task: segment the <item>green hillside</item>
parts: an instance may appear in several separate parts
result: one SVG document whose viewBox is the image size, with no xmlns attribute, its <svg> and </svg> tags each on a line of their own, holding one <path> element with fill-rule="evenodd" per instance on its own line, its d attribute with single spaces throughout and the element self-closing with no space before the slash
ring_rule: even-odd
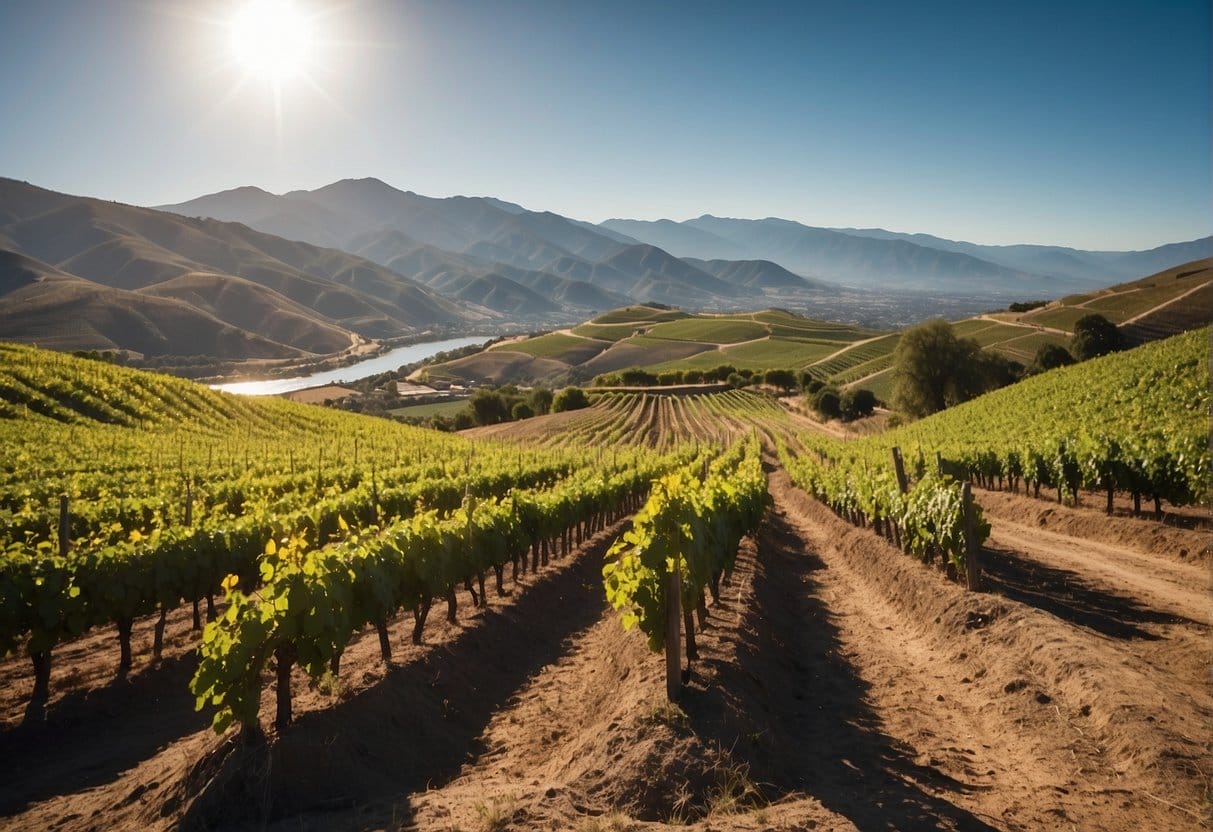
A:
<svg viewBox="0 0 1213 832">
<path fill-rule="evenodd" d="M 1023 324 L 1070 332 L 1078 319 L 1087 314 L 1100 314 L 1125 329 L 1132 340 L 1140 342 L 1170 335 L 1213 322 L 1213 259 L 1204 259 L 1183 264 L 1134 281 L 1115 285 L 1092 293 L 1069 296 L 1024 313 L 1007 313 L 994 316 L 1009 323 Z"/>
<path fill-rule="evenodd" d="M 1211 329 L 1204 328 L 1079 364 L 1046 372 L 905 426 L 847 444 L 816 435 L 803 438 L 809 447 L 868 466 L 887 465 L 891 448 L 897 445 L 919 470 L 933 468 L 936 451 L 951 463 L 990 482 L 1020 480 L 1072 492 L 1079 488 L 1125 491 L 1175 504 L 1208 503 L 1210 483 L 1209 420 L 1210 398 L 1208 366 Z"/>
<path fill-rule="evenodd" d="M 472 381 L 503 378 L 502 367 L 509 355 L 509 371 L 518 381 L 590 381 L 595 375 L 633 367 L 655 370 L 698 368 L 707 369 L 722 365 L 759 370 L 775 367 L 801 369 L 846 355 L 850 347 L 875 338 L 881 341 L 879 333 L 846 324 L 812 320 L 779 309 L 728 315 L 691 314 L 647 305 L 616 309 L 572 329 L 525 340 L 496 345 L 488 351 L 427 369 L 431 376 Z M 852 365 L 844 360 L 837 363 L 842 370 Z"/>
</svg>

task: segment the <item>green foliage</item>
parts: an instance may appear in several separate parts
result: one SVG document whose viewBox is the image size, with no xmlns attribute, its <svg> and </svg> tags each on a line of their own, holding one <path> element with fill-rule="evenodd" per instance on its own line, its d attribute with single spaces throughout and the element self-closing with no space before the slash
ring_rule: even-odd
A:
<svg viewBox="0 0 1213 832">
<path fill-rule="evenodd" d="M 896 409 L 914 418 L 921 418 L 973 397 L 982 389 L 977 370 L 977 359 L 981 349 L 975 341 L 957 338 L 946 321 L 936 319 L 904 331 L 894 353 L 895 379 L 893 402 Z"/>
<path fill-rule="evenodd" d="M 511 413 L 511 419 L 516 420 L 531 418 L 536 414 L 528 403 L 520 401 L 514 404 Z"/>
<path fill-rule="evenodd" d="M 552 412 L 557 413 L 567 411 L 582 409 L 589 406 L 589 401 L 584 391 L 578 387 L 566 387 L 555 396 L 552 407 Z"/>
<path fill-rule="evenodd" d="M 479 390 L 471 397 L 470 404 L 476 424 L 481 425 L 492 425 L 509 420 L 510 411 L 506 398 L 496 391 Z"/>
<path fill-rule="evenodd" d="M 1024 368 L 1020 363 L 998 353 L 982 351 L 979 340 L 968 338 L 958 338 L 952 326 L 943 320 L 934 320 L 904 331 L 894 352 L 893 387 L 892 397 L 894 407 L 909 418 L 921 418 L 968 400 L 982 393 L 1013 383 L 1023 376 Z M 988 329 L 1008 329 L 1002 325 L 981 321 L 968 321 L 965 328 L 980 338 Z M 1003 337 L 998 334 L 990 343 Z"/>
<path fill-rule="evenodd" d="M 926 561 L 940 554 L 960 572 L 966 569 L 963 506 L 961 486 L 949 478 L 922 471 L 907 493 L 901 494 L 888 455 L 883 463 L 862 443 L 846 443 L 816 434 L 801 436 L 802 454 L 794 457 L 783 443 L 779 449 L 781 459 L 794 483 L 844 516 L 859 512 L 871 523 L 896 521 L 908 551 Z M 990 528 L 983 518 L 980 507 L 974 504 L 976 544 L 980 545 L 988 536 Z"/>
<path fill-rule="evenodd" d="M 841 400 L 842 396 L 838 390 L 831 386 L 822 386 L 806 398 L 810 407 L 823 419 L 833 419 L 842 417 Z"/>
<path fill-rule="evenodd" d="M 1120 350 L 1123 346 L 1122 338 L 1119 331 L 1111 321 L 1099 314 L 1087 314 L 1077 320 L 1074 325 L 1070 351 L 1078 361 L 1084 361 Z"/>
<path fill-rule="evenodd" d="M 1073 355 L 1063 346 L 1056 344 L 1042 344 L 1037 351 L 1032 365 L 1030 369 L 1031 373 L 1038 373 L 1075 363 Z"/>
<path fill-rule="evenodd" d="M 1014 313 L 1024 313 L 1045 306 L 1048 302 L 1044 300 L 1036 300 L 1025 302 L 1014 302 L 1009 305 L 1008 310 Z"/>
<path fill-rule="evenodd" d="M 977 477 L 1009 477 L 1072 494 L 1078 487 L 1155 494 L 1176 506 L 1207 501 L 1210 487 L 1208 348 L 1209 328 L 1031 377 L 926 419 L 847 445 L 847 453 L 871 466 L 885 465 L 891 446 L 919 449 L 929 459 L 939 450 L 949 462 Z"/>
<path fill-rule="evenodd" d="M 549 389 L 545 387 L 536 387 L 528 394 L 527 401 L 535 415 L 545 415 L 550 411 L 554 396 L 553 392 Z"/>
<path fill-rule="evenodd" d="M 844 391 L 839 399 L 839 409 L 841 418 L 845 421 L 851 421 L 871 415 L 875 408 L 877 401 L 873 392 L 866 389 L 849 389 Z"/>
<path fill-rule="evenodd" d="M 764 383 L 788 391 L 796 389 L 798 385 L 797 375 L 794 371 L 787 369 L 769 369 L 762 376 Z"/>
<path fill-rule="evenodd" d="M 645 370 L 633 367 L 620 371 L 618 374 L 619 384 L 626 386 L 652 386 L 658 383 L 657 377 L 653 374 Z"/>
<path fill-rule="evenodd" d="M 681 571 L 682 605 L 686 610 L 695 607 L 707 583 L 733 564 L 741 537 L 756 527 L 769 501 L 758 440 L 755 435 L 709 465 L 705 457 L 653 482 L 649 498 L 633 521 L 633 528 L 618 539 L 607 553 L 603 574 L 608 603 L 621 612 L 625 630 L 637 625 L 646 634 L 651 651 L 664 650 L 664 628 L 666 604 L 664 575 L 677 568 Z M 691 471 L 704 466 L 709 470 L 701 482 Z"/>
<path fill-rule="evenodd" d="M 270 656 L 286 653 L 313 679 L 321 679 L 360 627 L 383 623 L 402 609 L 411 610 L 449 592 L 467 577 L 524 556 L 532 546 L 646 489 L 650 480 L 681 460 L 678 455 L 662 456 L 646 452 L 629 452 L 609 465 L 587 464 L 561 479 L 558 485 L 526 490 L 525 482 L 502 476 L 499 488 L 509 496 L 465 497 L 453 511 L 420 510 L 407 518 L 352 527 L 340 516 L 336 541 L 319 547 L 300 534 L 268 543 L 256 563 L 258 591 L 246 594 L 238 589 L 235 574 L 222 581 L 229 603 L 223 617 L 205 627 L 197 671 L 190 685 L 199 709 L 215 706 L 214 728 L 220 732 L 233 722 L 256 728 L 262 675 Z M 497 450 L 506 461 L 516 455 L 514 450 Z"/>
</svg>

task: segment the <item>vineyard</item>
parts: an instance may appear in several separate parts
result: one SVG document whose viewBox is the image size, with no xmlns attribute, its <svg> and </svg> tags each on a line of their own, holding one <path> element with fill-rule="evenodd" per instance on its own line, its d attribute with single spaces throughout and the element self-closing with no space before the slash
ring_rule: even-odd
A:
<svg viewBox="0 0 1213 832">
<path fill-rule="evenodd" d="M 697 828 L 1188 829 L 1206 812 L 1213 700 L 1208 691 L 1208 329 L 1038 376 L 916 423 L 860 438 L 818 424 L 784 402 L 752 391 L 597 394 L 592 407 L 450 435 L 277 399 L 234 398 L 187 382 L 25 347 L 0 345 L 0 428 L 7 452 L 0 470 L 0 710 L 0 755 L 22 763 L 0 790 L 0 827 L 591 829 Z M 767 312 L 715 322 L 639 308 L 531 344 L 535 356 L 594 340 L 627 342 L 640 324 L 662 341 L 714 337 L 728 346 L 764 333 L 802 340 L 834 378 L 885 370 L 889 339 L 860 342 L 855 331 Z M 1004 324 L 974 320 L 971 335 L 1002 339 Z"/>
</svg>

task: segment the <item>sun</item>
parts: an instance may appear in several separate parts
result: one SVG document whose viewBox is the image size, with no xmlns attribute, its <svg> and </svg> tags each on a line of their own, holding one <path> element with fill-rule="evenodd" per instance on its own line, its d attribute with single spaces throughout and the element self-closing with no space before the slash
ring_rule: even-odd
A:
<svg viewBox="0 0 1213 832">
<path fill-rule="evenodd" d="M 252 76 L 278 85 L 305 73 L 313 46 L 314 36 L 312 22 L 292 0 L 251 0 L 237 11 L 229 25 L 230 43 L 235 60 Z"/>
</svg>

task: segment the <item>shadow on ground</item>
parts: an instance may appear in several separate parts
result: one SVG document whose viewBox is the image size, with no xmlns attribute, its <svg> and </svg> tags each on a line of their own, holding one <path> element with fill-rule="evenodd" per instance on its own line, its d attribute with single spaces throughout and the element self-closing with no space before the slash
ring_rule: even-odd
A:
<svg viewBox="0 0 1213 832">
<path fill-rule="evenodd" d="M 710 668 L 716 676 L 711 686 L 687 689 L 683 704 L 694 729 L 704 741 L 731 750 L 732 759 L 747 762 L 750 776 L 769 801 L 792 795 L 809 795 L 865 832 L 894 829 L 935 830 L 991 830 L 995 829 L 945 798 L 976 789 L 934 769 L 912 762 L 916 752 L 883 733 L 876 715 L 867 703 L 868 686 L 841 652 L 839 629 L 819 593 L 815 575 L 825 566 L 778 509 L 771 510 L 758 537 L 759 564 L 754 579 L 754 606 L 734 661 Z"/>
<path fill-rule="evenodd" d="M 1191 619 L 1149 608 L 1129 597 L 1091 587 L 1078 573 L 1045 565 L 1033 560 L 1018 557 L 1011 551 L 987 546 L 982 549 L 982 571 L 986 589 L 1112 638 L 1125 639 L 1156 640 L 1160 638 L 1140 625 L 1157 624 L 1178 624 L 1201 625 Z"/>
<path fill-rule="evenodd" d="M 542 574 L 504 607 L 489 606 L 478 626 L 468 627 L 411 663 L 392 666 L 381 681 L 334 706 L 305 713 L 270 745 L 243 747 L 233 744 L 199 766 L 194 775 L 197 796 L 185 814 L 182 829 L 206 829 L 261 825 L 286 819 L 291 829 L 327 829 L 326 812 L 345 828 L 379 829 L 409 824 L 414 816 L 406 795 L 445 784 L 459 773 L 461 765 L 484 751 L 478 740 L 491 718 L 531 677 L 566 653 L 570 637 L 598 622 L 606 606 L 601 584 L 601 561 L 611 537 L 604 534 L 562 572 Z"/>
</svg>

